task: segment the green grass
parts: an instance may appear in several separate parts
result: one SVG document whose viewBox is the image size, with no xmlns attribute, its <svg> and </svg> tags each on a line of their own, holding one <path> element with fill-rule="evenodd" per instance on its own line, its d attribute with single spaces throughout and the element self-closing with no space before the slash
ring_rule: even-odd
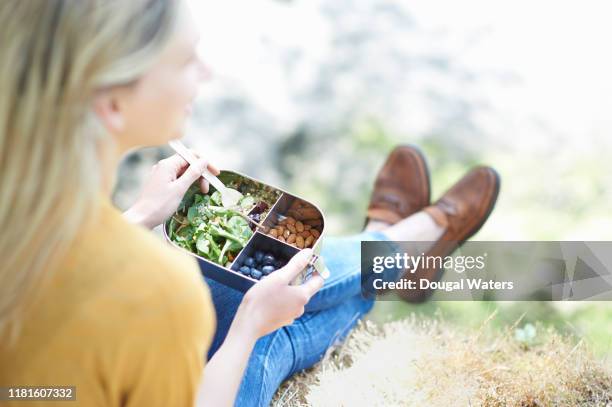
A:
<svg viewBox="0 0 612 407">
<path fill-rule="evenodd" d="M 432 301 L 422 304 L 409 304 L 399 301 L 378 301 L 369 317 L 372 321 L 381 322 L 404 319 L 414 313 L 417 317 L 430 318 L 438 317 L 454 325 L 469 328 L 477 328 L 481 326 L 483 321 L 495 313 L 489 324 L 489 328 L 500 330 L 519 321 L 519 327 L 528 323 L 539 324 L 544 327 L 551 327 L 560 333 L 572 335 L 575 340 L 583 339 L 596 356 L 606 359 L 612 364 L 612 306 L 606 302 L 586 302 L 566 304 L 551 302 L 531 302 L 441 301 Z"/>
</svg>

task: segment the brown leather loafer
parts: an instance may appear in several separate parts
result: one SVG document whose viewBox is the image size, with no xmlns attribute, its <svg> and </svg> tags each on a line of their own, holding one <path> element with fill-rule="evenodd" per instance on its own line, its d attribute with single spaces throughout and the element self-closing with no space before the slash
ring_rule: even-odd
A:
<svg viewBox="0 0 612 407">
<path fill-rule="evenodd" d="M 367 213 L 366 225 L 369 220 L 376 220 L 390 224 L 394 224 L 406 217 L 421 210 L 430 203 L 430 183 L 428 170 L 424 156 L 415 146 L 397 146 L 390 154 L 377 176 Z"/>
<path fill-rule="evenodd" d="M 500 178 L 497 172 L 489 167 L 476 167 L 470 171 L 447 191 L 436 203 L 423 209 L 434 219 L 434 221 L 445 228 L 445 232 L 424 256 L 439 256 L 444 257 L 450 254 L 480 229 L 491 213 L 498 197 L 500 185 Z M 438 281 L 445 270 L 433 267 L 416 269 L 413 273 L 406 270 L 401 278 L 415 281 L 417 289 L 411 290 L 398 290 L 399 297 L 409 302 L 424 302 L 431 294 L 433 290 L 424 290 L 418 289 L 420 279 L 427 279 L 431 281 Z"/>
</svg>

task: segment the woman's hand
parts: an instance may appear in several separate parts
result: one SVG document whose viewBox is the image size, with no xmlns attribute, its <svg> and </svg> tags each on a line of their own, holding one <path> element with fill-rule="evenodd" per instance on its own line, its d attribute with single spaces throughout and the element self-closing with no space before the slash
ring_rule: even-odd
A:
<svg viewBox="0 0 612 407">
<path fill-rule="evenodd" d="M 324 281 L 322 277 L 316 273 L 307 281 L 303 284 L 298 286 L 290 286 L 289 283 L 307 266 L 312 254 L 312 249 L 304 249 L 297 253 L 286 266 L 272 273 L 253 286 L 245 295 L 234 319 L 235 328 L 243 333 L 256 339 L 284 326 L 290 324 L 304 312 L 304 307 L 310 299 L 322 286 Z"/>
<path fill-rule="evenodd" d="M 322 277 L 316 274 L 305 283 L 299 286 L 289 286 L 290 281 L 306 267 L 312 254 L 312 249 L 304 249 L 294 256 L 286 266 L 272 273 L 255 284 L 245 295 L 224 342 L 210 360 L 205 368 L 198 394 L 197 406 L 233 406 L 246 366 L 255 343 L 258 338 L 290 323 L 304 313 L 304 307 L 314 293 L 318 291 L 324 283 Z"/>
<path fill-rule="evenodd" d="M 218 169 L 194 152 L 199 159 L 194 166 L 190 166 L 185 160 L 176 154 L 160 161 L 153 166 L 142 192 L 136 203 L 123 214 L 130 222 L 140 224 L 150 229 L 162 223 L 175 212 L 188 188 L 200 177 L 200 187 L 203 193 L 208 193 L 209 184 L 201 175 L 204 168 L 206 168 L 215 175 L 220 174 Z"/>
</svg>

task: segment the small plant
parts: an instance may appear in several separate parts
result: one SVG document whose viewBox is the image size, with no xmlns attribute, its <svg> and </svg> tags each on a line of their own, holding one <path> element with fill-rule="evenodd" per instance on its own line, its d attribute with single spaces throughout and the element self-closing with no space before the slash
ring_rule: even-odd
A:
<svg viewBox="0 0 612 407">
<path fill-rule="evenodd" d="M 522 328 L 516 328 L 514 337 L 517 341 L 525 346 L 529 346 L 533 344 L 535 340 L 536 336 L 536 330 L 535 326 L 530 323 L 526 323 Z"/>
</svg>

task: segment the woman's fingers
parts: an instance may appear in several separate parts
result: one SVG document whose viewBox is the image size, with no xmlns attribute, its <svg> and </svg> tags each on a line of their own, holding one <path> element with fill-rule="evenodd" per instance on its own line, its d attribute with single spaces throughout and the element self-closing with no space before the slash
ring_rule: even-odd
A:
<svg viewBox="0 0 612 407">
<path fill-rule="evenodd" d="M 212 174 L 216 176 L 220 174 L 220 170 L 214 165 L 212 163 L 208 163 L 208 167 L 207 168 Z M 190 149 L 196 157 L 201 158 L 202 158 L 202 156 L 197 150 L 191 149 Z"/>
<path fill-rule="evenodd" d="M 324 279 L 318 273 L 314 273 L 306 282 L 299 287 L 301 289 L 304 291 L 308 299 L 308 300 L 317 292 L 321 289 L 324 283 Z"/>
<path fill-rule="evenodd" d="M 213 174 L 216 176 L 218 176 L 220 174 L 220 170 L 215 166 L 213 164 L 209 163 L 208 166 L 208 170 Z"/>
<path fill-rule="evenodd" d="M 208 193 L 209 189 L 209 182 L 202 177 L 201 176 L 204 168 L 207 168 L 213 175 L 220 175 L 220 170 L 215 166 L 207 162 L 197 150 L 190 149 L 195 156 L 199 159 L 198 162 L 197 168 L 192 168 L 187 161 L 177 154 L 171 156 L 160 161 L 156 166 L 160 166 L 172 176 L 175 181 L 180 187 L 180 191 L 186 191 L 195 181 L 199 179 L 200 190 L 204 193 Z"/>
<path fill-rule="evenodd" d="M 208 193 L 209 189 L 209 183 L 206 179 L 202 177 L 199 181 L 200 189 L 204 194 Z"/>
<path fill-rule="evenodd" d="M 177 154 L 171 156 L 161 160 L 155 165 L 154 164 L 153 168 L 161 168 L 170 175 L 174 177 L 173 179 L 177 178 L 187 167 L 188 165 L 187 161 Z"/>
<path fill-rule="evenodd" d="M 189 166 L 184 172 L 181 176 L 176 179 L 175 184 L 178 185 L 180 190 L 184 193 L 194 182 L 200 178 L 204 169 L 207 168 L 208 162 L 204 159 L 198 159 L 194 164 Z"/>
<path fill-rule="evenodd" d="M 303 249 L 293 256 L 288 263 L 288 264 L 271 275 L 277 275 L 277 278 L 281 278 L 285 282 L 288 284 L 306 268 L 312 256 L 312 249 Z"/>
</svg>

